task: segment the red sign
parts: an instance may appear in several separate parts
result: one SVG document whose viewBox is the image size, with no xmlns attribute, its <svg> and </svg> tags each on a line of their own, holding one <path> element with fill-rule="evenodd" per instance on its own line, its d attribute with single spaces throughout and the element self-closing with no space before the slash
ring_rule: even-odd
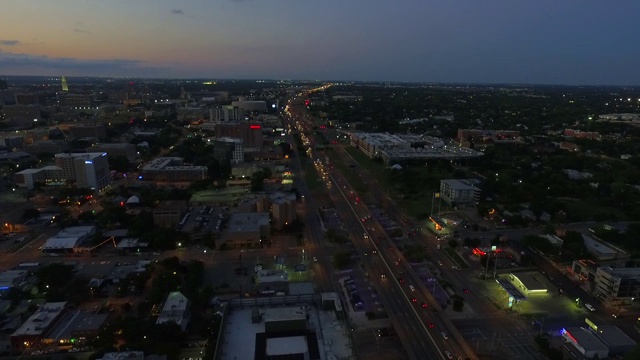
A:
<svg viewBox="0 0 640 360">
<path fill-rule="evenodd" d="M 250 129 L 261 129 L 261 125 L 250 125 Z"/>
</svg>

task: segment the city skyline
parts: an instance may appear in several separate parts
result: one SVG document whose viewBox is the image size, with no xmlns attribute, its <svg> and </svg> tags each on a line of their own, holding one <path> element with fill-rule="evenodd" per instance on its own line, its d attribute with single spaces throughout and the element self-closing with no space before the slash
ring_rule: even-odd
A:
<svg viewBox="0 0 640 360">
<path fill-rule="evenodd" d="M 6 2 L 0 19 L 0 75 L 161 77 L 170 78 L 318 79 L 323 80 L 386 81 L 476 83 L 513 83 L 591 85 L 640 85 L 640 70 L 635 63 L 640 51 L 633 43 L 640 33 L 632 18 L 640 9 L 640 3 L 620 3 L 614 8 L 604 3 L 552 2 L 511 3 L 501 1 L 490 4 L 476 4 L 471 1 L 425 3 L 415 0 L 400 6 L 396 3 L 355 0 L 345 4 L 334 1 L 323 3 L 255 0 L 181 1 L 170 0 L 98 1 L 61 0 L 54 3 L 26 0 Z"/>
</svg>

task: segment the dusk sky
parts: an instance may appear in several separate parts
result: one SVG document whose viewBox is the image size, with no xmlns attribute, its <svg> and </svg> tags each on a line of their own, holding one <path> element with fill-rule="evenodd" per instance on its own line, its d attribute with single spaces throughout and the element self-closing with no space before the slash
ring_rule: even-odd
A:
<svg viewBox="0 0 640 360">
<path fill-rule="evenodd" d="M 640 12 L 640 1 L 556 0 L 322 0 L 3 0 L 0 11 L 0 75 L 111 76 L 138 77 L 357 80 L 448 82 L 640 85 L 640 28 L 637 17 Z"/>
</svg>

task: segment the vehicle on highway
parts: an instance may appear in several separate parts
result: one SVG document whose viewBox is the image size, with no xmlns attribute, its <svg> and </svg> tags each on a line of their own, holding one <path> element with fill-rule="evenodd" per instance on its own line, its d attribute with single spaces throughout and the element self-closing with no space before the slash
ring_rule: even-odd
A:
<svg viewBox="0 0 640 360">
<path fill-rule="evenodd" d="M 402 277 L 398 278 L 398 282 L 400 283 L 404 283 L 405 282 L 404 278 L 400 278 Z"/>
<path fill-rule="evenodd" d="M 421 306 L 426 309 L 428 306 L 429 305 L 424 302 L 422 302 Z"/>
<path fill-rule="evenodd" d="M 442 333 L 441 331 L 441 334 L 444 339 L 448 339 L 448 337 L 447 333 L 443 331 Z"/>
<path fill-rule="evenodd" d="M 417 291 L 416 290 L 414 286 L 413 285 L 409 285 L 410 290 L 413 292 Z"/>
<path fill-rule="evenodd" d="M 432 323 L 428 323 L 428 327 L 432 329 L 436 326 Z"/>
<path fill-rule="evenodd" d="M 444 352 L 448 359 L 453 359 L 453 355 L 448 350 L 444 350 L 446 351 Z"/>
<path fill-rule="evenodd" d="M 464 290 L 463 288 L 463 292 L 466 294 L 470 293 L 469 292 L 469 290 L 465 288 Z"/>
<path fill-rule="evenodd" d="M 381 274 L 381 278 L 385 278 L 387 276 L 385 274 Z"/>
<path fill-rule="evenodd" d="M 412 302 L 416 303 L 417 301 L 417 299 L 416 298 L 412 298 L 411 301 Z"/>
</svg>

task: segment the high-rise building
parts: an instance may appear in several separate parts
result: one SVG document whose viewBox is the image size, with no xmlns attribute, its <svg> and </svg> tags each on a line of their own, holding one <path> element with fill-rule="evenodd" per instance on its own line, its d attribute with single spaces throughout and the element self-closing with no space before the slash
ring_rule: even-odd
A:
<svg viewBox="0 0 640 360">
<path fill-rule="evenodd" d="M 62 175 L 63 179 L 75 181 L 78 187 L 100 190 L 107 186 L 109 182 L 109 166 L 107 158 L 107 153 L 66 153 L 55 155 L 55 162 L 56 166 L 62 169 Z"/>
<path fill-rule="evenodd" d="M 221 123 L 216 125 L 215 129 L 216 137 L 218 138 L 225 137 L 242 139 L 245 149 L 250 148 L 261 148 L 263 142 L 262 125 L 259 123 L 241 123 L 233 122 L 231 123 Z"/>
<path fill-rule="evenodd" d="M 241 139 L 233 138 L 229 138 L 223 137 L 221 138 L 217 138 L 213 140 L 213 155 L 217 160 L 222 161 L 227 161 L 232 164 L 239 164 L 244 162 L 244 149 L 243 144 Z"/>
<path fill-rule="evenodd" d="M 67 92 L 69 91 L 67 82 L 66 77 L 63 76 L 61 79 L 61 81 L 62 91 Z"/>
<path fill-rule="evenodd" d="M 210 121 L 215 123 L 230 122 L 235 122 L 243 120 L 244 115 L 243 110 L 234 106 L 227 105 L 216 108 L 210 108 Z"/>
</svg>

